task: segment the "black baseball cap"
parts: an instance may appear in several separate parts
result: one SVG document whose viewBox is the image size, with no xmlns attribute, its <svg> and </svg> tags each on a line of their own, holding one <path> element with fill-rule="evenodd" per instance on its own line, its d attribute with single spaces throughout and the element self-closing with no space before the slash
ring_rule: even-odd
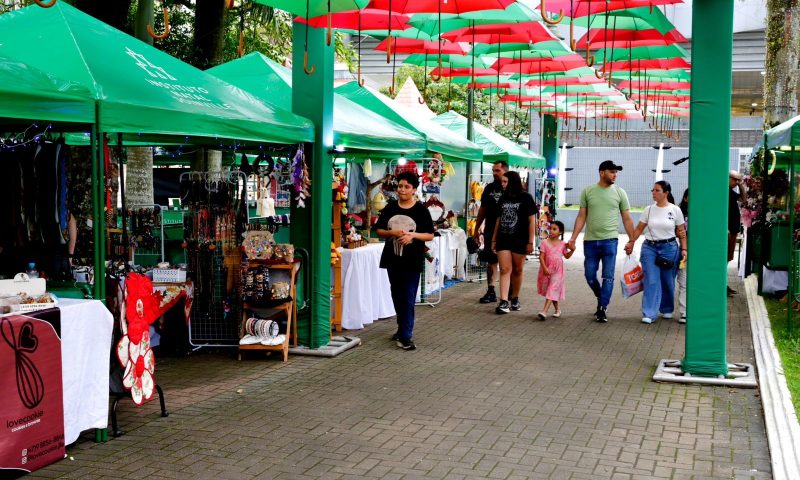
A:
<svg viewBox="0 0 800 480">
<path fill-rule="evenodd" d="M 619 171 L 624 170 L 622 166 L 615 165 L 613 161 L 609 160 L 607 160 L 602 162 L 599 166 L 599 171 L 610 170 L 614 170 Z"/>
</svg>

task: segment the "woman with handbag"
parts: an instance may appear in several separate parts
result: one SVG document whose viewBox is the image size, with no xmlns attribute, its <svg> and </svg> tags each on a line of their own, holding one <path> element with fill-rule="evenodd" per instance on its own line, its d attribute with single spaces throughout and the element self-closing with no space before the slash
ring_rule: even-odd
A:
<svg viewBox="0 0 800 480">
<path fill-rule="evenodd" d="M 651 324 L 656 320 L 659 312 L 665 320 L 673 318 L 675 298 L 675 280 L 680 260 L 685 260 L 687 254 L 684 216 L 679 207 L 674 204 L 670 184 L 662 180 L 655 183 L 652 190 L 654 204 L 646 207 L 634 232 L 632 240 L 634 244 L 640 235 L 646 230 L 644 243 L 641 250 L 641 260 L 644 276 L 642 307 L 642 323 Z"/>
</svg>

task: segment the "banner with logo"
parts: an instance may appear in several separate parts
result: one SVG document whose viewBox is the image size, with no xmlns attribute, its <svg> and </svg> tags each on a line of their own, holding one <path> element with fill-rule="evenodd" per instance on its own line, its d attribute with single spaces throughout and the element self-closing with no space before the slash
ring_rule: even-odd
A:
<svg viewBox="0 0 800 480">
<path fill-rule="evenodd" d="M 0 318 L 0 391 L 2 395 L 2 406 L 0 414 L 0 477 L 6 478 L 31 472 L 65 457 L 60 325 L 60 310 L 56 308 L 38 312 L 34 316 L 12 315 Z"/>
</svg>

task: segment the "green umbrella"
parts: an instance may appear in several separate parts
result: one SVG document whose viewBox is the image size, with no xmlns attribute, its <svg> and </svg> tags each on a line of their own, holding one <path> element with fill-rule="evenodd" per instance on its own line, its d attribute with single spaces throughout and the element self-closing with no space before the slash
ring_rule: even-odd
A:
<svg viewBox="0 0 800 480">
<path fill-rule="evenodd" d="M 441 22 L 438 15 L 434 13 L 422 13 L 414 14 L 408 23 L 414 27 L 437 37 L 441 33 L 468 27 L 475 25 L 529 22 L 542 20 L 541 16 L 535 9 L 530 0 L 518 0 L 503 10 L 489 10 L 473 11 L 460 14 L 441 14 Z"/>
<path fill-rule="evenodd" d="M 681 58 L 687 59 L 690 57 L 688 52 L 683 48 L 675 44 L 670 45 L 656 46 L 645 46 L 632 48 L 628 49 L 624 48 L 604 49 L 599 50 L 596 54 L 596 58 L 603 58 L 607 62 L 626 60 L 662 59 Z"/>
<path fill-rule="evenodd" d="M 631 9 L 610 11 L 606 14 L 599 14 L 573 19 L 574 25 L 580 26 L 590 29 L 602 29 L 607 28 L 606 17 L 608 17 L 608 23 L 615 21 L 615 28 L 618 30 L 642 30 L 655 29 L 664 34 L 674 29 L 674 26 L 658 8 L 642 7 Z"/>
<path fill-rule="evenodd" d="M 435 41 L 435 36 L 432 36 L 415 28 L 412 27 L 404 30 L 392 30 L 390 35 L 394 38 L 402 38 L 422 40 L 431 41 Z M 358 35 L 366 35 L 374 37 L 377 39 L 382 40 L 389 36 L 389 30 L 361 30 L 363 31 L 344 29 L 340 29 L 340 32 Z"/>
<path fill-rule="evenodd" d="M 630 71 L 616 71 L 612 73 L 612 78 L 617 79 L 632 79 L 636 81 L 639 79 L 652 78 L 658 81 L 689 81 L 691 78 L 690 72 L 684 69 L 674 69 L 672 70 L 647 70 L 628 72 Z"/>
<path fill-rule="evenodd" d="M 473 56 L 467 55 L 443 54 L 440 63 L 437 56 L 421 54 L 413 54 L 408 56 L 404 63 L 421 66 L 439 66 L 453 68 L 471 68 L 473 65 Z M 474 64 L 475 68 L 490 68 L 496 59 L 486 56 L 474 56 Z"/>
<path fill-rule="evenodd" d="M 310 18 L 316 17 L 333 13 L 356 10 L 359 10 L 366 7 L 370 0 L 253 0 L 254 2 L 286 11 L 298 16 Z"/>
</svg>

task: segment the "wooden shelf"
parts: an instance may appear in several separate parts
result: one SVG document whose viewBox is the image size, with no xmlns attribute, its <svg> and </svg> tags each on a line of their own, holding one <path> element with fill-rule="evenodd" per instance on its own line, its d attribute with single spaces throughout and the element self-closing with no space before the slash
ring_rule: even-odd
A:
<svg viewBox="0 0 800 480">
<path fill-rule="evenodd" d="M 277 351 L 282 352 L 284 362 L 288 360 L 288 351 L 291 340 L 296 347 L 297 337 L 297 327 L 296 322 L 297 318 L 296 299 L 296 277 L 301 265 L 299 259 L 295 259 L 294 263 L 279 263 L 275 264 L 268 261 L 255 259 L 247 259 L 250 265 L 255 264 L 261 266 L 265 266 L 271 269 L 284 270 L 289 271 L 289 277 L 291 301 L 278 305 L 267 307 L 256 307 L 250 308 L 247 304 L 243 305 L 241 322 L 245 322 L 249 318 L 248 311 L 259 310 L 275 311 L 265 315 L 266 319 L 273 319 L 281 315 L 285 314 L 287 319 L 285 337 L 284 342 L 277 345 L 240 345 L 239 350 L 238 359 L 242 360 L 242 352 L 247 351 L 262 351 L 266 352 Z"/>
</svg>

